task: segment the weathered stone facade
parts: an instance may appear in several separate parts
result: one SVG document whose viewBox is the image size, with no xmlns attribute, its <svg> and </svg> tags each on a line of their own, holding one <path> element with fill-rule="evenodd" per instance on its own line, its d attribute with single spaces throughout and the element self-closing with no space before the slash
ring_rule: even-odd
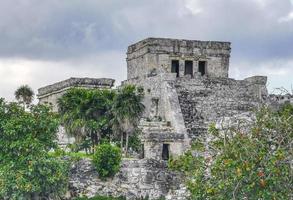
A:
<svg viewBox="0 0 293 200">
<path fill-rule="evenodd" d="M 208 126 L 213 122 L 217 124 L 244 114 L 252 118 L 252 111 L 267 99 L 266 77 L 258 76 L 250 77 L 243 80 L 235 80 L 228 77 L 230 50 L 230 42 L 209 42 L 189 40 L 166 39 L 158 38 L 148 38 L 128 47 L 127 56 L 128 80 L 123 82 L 123 84 L 132 84 L 143 87 L 145 91 L 145 98 L 144 102 L 146 109 L 144 117 L 151 121 L 142 125 L 144 134 L 142 136 L 146 158 L 162 159 L 164 149 L 163 145 L 168 145 L 168 155 L 175 156 L 182 154 L 189 146 L 192 140 L 201 135 L 207 134 Z M 205 60 L 205 68 L 203 72 L 199 67 L 199 63 Z M 167 131 L 161 124 L 168 123 L 170 126 Z M 174 67 L 174 61 L 178 62 L 178 71 Z"/>
<path fill-rule="evenodd" d="M 72 78 L 46 86 L 39 89 L 38 90 L 38 95 L 39 103 L 44 104 L 51 104 L 53 107 L 53 111 L 58 111 L 58 109 L 57 100 L 69 89 L 74 87 L 85 88 L 89 89 L 94 88 L 109 89 L 113 87 L 115 81 L 114 79 L 102 78 L 97 78 L 99 79 L 93 78 Z"/>
<path fill-rule="evenodd" d="M 82 159 L 72 166 L 70 178 L 70 190 L 68 196 L 71 200 L 74 197 L 81 196 L 92 197 L 96 195 L 114 196 L 115 197 L 123 196 L 130 200 L 139 199 L 149 197 L 149 199 L 157 199 L 161 197 L 168 197 L 168 199 L 176 199 L 178 200 L 185 199 L 187 194 L 186 188 L 180 188 L 182 180 L 182 176 L 180 174 L 172 172 L 167 169 L 166 162 L 151 159 L 133 160 L 123 160 L 120 171 L 112 178 L 110 178 L 105 181 L 100 180 L 94 167 L 89 159 Z"/>
<path fill-rule="evenodd" d="M 173 64 L 177 64 L 179 77 L 182 77 L 189 73 L 192 76 L 200 71 L 200 62 L 202 62 L 205 74 L 212 77 L 228 77 L 230 50 L 231 50 L 229 42 L 205 41 L 172 39 L 162 38 L 148 38 L 128 47 L 127 56 L 127 67 L 128 65 L 127 73 L 128 79 L 140 77 L 146 75 L 159 68 L 163 68 L 165 72 L 170 73 L 172 69 L 172 61 L 179 61 Z M 187 65 L 186 61 L 192 61 Z M 191 67 L 187 72 L 186 70 L 189 66 Z"/>
<path fill-rule="evenodd" d="M 239 115 L 243 113 L 251 112 L 257 108 L 263 102 L 264 102 L 267 96 L 266 83 L 266 77 L 256 76 L 258 77 L 251 77 L 247 79 L 238 81 L 233 79 L 225 78 L 205 78 L 205 77 L 189 80 L 183 79 L 173 83 L 179 96 L 179 100 L 181 109 L 187 130 L 191 139 L 201 135 L 207 133 L 208 126 L 212 123 L 216 123 L 222 119 L 227 117 L 231 117 Z"/>
</svg>

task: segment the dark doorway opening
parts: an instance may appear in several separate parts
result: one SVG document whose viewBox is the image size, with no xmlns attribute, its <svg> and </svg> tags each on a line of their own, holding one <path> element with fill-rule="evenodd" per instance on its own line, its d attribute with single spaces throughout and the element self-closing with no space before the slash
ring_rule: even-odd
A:
<svg viewBox="0 0 293 200">
<path fill-rule="evenodd" d="M 142 144 L 141 147 L 140 156 L 139 157 L 140 159 L 144 159 L 145 155 L 144 150 L 144 144 Z"/>
<path fill-rule="evenodd" d="M 163 144 L 162 159 L 164 160 L 168 160 L 169 158 L 169 146 L 171 145 L 167 144 Z"/>
<path fill-rule="evenodd" d="M 192 77 L 193 75 L 193 61 L 185 61 L 185 75 L 190 74 Z"/>
<path fill-rule="evenodd" d="M 172 60 L 171 73 L 176 73 L 176 77 L 179 77 L 179 60 Z"/>
<path fill-rule="evenodd" d="M 199 61 L 199 67 L 198 65 L 199 69 L 198 71 L 202 74 L 200 75 L 205 75 L 206 73 L 206 61 Z"/>
</svg>

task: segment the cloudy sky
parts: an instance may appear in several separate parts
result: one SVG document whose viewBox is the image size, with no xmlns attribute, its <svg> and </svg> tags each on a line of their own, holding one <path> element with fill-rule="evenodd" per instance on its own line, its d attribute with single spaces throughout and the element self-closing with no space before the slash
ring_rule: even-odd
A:
<svg viewBox="0 0 293 200">
<path fill-rule="evenodd" d="M 232 51 L 230 67 L 230 77 L 240 79 L 253 75 L 265 75 L 269 77 L 268 87 L 270 91 L 278 87 L 284 87 L 290 90 L 293 83 L 293 0 L 40 0 L 0 0 L 0 96 L 12 100 L 15 89 L 22 84 L 29 84 L 36 91 L 39 87 L 72 77 L 107 77 L 116 79 L 117 84 L 126 78 L 126 49 L 128 45 L 147 37 L 165 37 L 204 40 L 220 40 L 232 42 Z"/>
</svg>

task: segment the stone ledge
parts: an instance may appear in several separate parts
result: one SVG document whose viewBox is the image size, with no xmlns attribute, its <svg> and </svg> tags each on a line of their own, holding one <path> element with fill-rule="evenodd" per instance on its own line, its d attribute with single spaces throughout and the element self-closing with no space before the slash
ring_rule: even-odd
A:
<svg viewBox="0 0 293 200">
<path fill-rule="evenodd" d="M 142 139 L 142 141 L 157 142 L 175 142 L 173 141 L 179 142 L 183 141 L 185 139 L 184 134 L 174 133 L 163 133 L 155 132 L 151 132 L 149 133 L 144 135 Z"/>
<path fill-rule="evenodd" d="M 66 88 L 74 87 L 79 86 L 85 86 L 89 87 L 90 86 L 99 88 L 100 87 L 109 88 L 113 87 L 115 81 L 114 79 L 104 78 L 69 78 L 69 79 L 46 86 L 38 89 L 38 96 L 40 96 L 55 92 L 63 89 Z"/>
<path fill-rule="evenodd" d="M 161 38 L 148 38 L 143 40 L 142 40 L 128 47 L 127 54 L 129 54 L 139 50 L 147 46 L 154 46 L 152 47 L 165 46 L 172 47 L 175 45 L 177 45 L 181 47 L 193 48 L 212 49 L 219 49 L 231 51 L 231 46 L 230 48 L 231 43 L 230 42 L 212 41 L 189 40 L 181 39 Z"/>
</svg>

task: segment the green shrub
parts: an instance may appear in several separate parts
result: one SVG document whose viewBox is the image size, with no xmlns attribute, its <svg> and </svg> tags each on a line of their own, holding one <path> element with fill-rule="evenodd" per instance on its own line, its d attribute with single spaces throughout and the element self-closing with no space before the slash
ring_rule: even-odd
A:
<svg viewBox="0 0 293 200">
<path fill-rule="evenodd" d="M 55 140 L 57 131 L 59 124 L 58 118 L 56 114 L 52 113 L 48 107 L 39 105 L 31 107 L 30 111 L 26 111 L 23 106 L 13 103 L 7 103 L 2 99 L 0 99 L 0 199 L 31 199 L 35 197 L 45 197 L 59 195 L 66 191 L 68 180 L 68 165 L 63 161 L 48 154 L 48 151 L 56 146 Z M 63 152 L 57 152 L 60 154 Z"/>
<path fill-rule="evenodd" d="M 113 146 L 109 144 L 103 144 L 98 146 L 95 153 L 93 157 L 93 162 L 99 174 L 100 178 L 112 177 L 113 176 L 119 171 L 121 160 L 121 153 L 120 149 L 116 146 Z"/>
<path fill-rule="evenodd" d="M 142 144 L 140 139 L 139 136 L 140 132 L 139 134 L 138 130 L 132 135 L 130 135 L 129 140 L 129 148 L 138 153 L 140 153 L 140 152 L 142 148 Z"/>
<path fill-rule="evenodd" d="M 214 124 L 208 129 L 210 133 L 214 138 L 208 142 L 199 138 L 196 144 L 192 147 L 197 150 L 197 156 L 192 155 L 190 151 L 184 155 L 169 161 L 169 167 L 178 171 L 185 172 L 187 185 L 193 199 L 208 199 L 212 200 L 225 199 L 292 199 L 292 189 L 293 181 L 292 167 L 289 165 L 292 159 L 293 121 L 293 109 L 292 105 L 286 104 L 277 112 L 273 112 L 267 108 L 260 109 L 256 114 L 256 120 L 250 132 L 243 133 L 242 131 L 235 129 L 222 133 L 217 130 Z M 206 158 L 204 152 L 206 146 L 209 148 L 210 156 Z"/>
</svg>

